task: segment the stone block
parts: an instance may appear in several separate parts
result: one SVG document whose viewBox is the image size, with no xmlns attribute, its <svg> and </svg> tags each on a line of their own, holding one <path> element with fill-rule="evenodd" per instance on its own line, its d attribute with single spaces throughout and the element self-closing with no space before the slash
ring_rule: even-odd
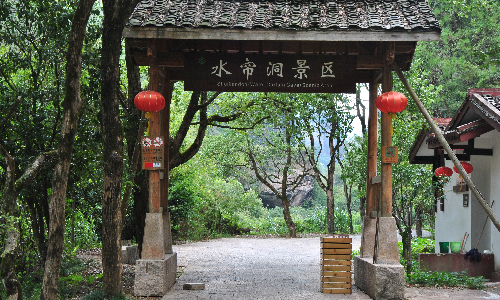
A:
<svg viewBox="0 0 500 300">
<path fill-rule="evenodd" d="M 185 283 L 183 286 L 183 290 L 204 290 L 205 288 L 205 284 L 203 283 Z"/>
<path fill-rule="evenodd" d="M 373 257 L 374 251 L 375 240 L 376 228 L 376 219 L 373 219 L 369 216 L 364 216 L 363 223 L 362 237 L 361 244 L 361 257 Z"/>
<path fill-rule="evenodd" d="M 378 227 L 378 240 L 377 257 L 376 264 L 400 264 L 399 252 L 398 243 L 396 222 L 393 217 L 380 217 Z"/>
<path fill-rule="evenodd" d="M 154 296 L 164 296 L 169 289 L 174 285 L 176 279 L 177 263 L 177 257 L 176 253 L 164 255 L 164 259 L 159 260 L 147 259 L 143 259 L 137 260 L 135 271 L 134 295 L 137 296 L 149 297 Z"/>
<path fill-rule="evenodd" d="M 490 275 L 490 281 L 493 282 L 500 282 L 500 272 L 492 272 Z"/>
<path fill-rule="evenodd" d="M 141 257 L 143 259 L 162 260 L 165 254 L 164 233 L 164 228 L 163 213 L 147 213 L 146 216 L 144 234 L 142 250 Z"/>
<path fill-rule="evenodd" d="M 400 299 L 404 299 L 404 291 L 405 283 L 403 266 L 399 264 L 373 264 L 371 257 L 363 258 L 355 255 L 354 264 L 354 277 L 355 285 L 368 294 L 372 298 L 376 300 Z"/>
<path fill-rule="evenodd" d="M 127 248 L 126 246 L 122 246 L 121 248 L 121 252 L 122 264 L 128 264 L 128 257 L 126 249 Z"/>
<path fill-rule="evenodd" d="M 126 264 L 135 265 L 137 260 L 139 259 L 139 257 L 138 246 L 136 245 L 132 246 L 122 246 L 122 263 Z"/>
</svg>

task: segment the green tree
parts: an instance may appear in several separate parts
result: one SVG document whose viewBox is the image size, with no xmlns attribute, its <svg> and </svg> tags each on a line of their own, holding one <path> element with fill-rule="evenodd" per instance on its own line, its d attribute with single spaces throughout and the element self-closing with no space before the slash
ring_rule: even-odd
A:
<svg viewBox="0 0 500 300">
<path fill-rule="evenodd" d="M 93 4 L 95 0 L 80 0 L 76 10 L 68 40 L 68 47 L 66 55 L 66 67 L 65 96 L 62 105 L 64 109 L 58 148 L 58 160 L 54 171 L 49 215 L 50 217 L 47 256 L 45 265 L 41 299 L 56 299 L 57 295 L 59 275 L 64 242 L 65 209 L 66 193 L 69 171 L 71 163 L 75 135 L 82 104 L 80 95 L 81 89 L 81 69 L 82 49 L 86 31 L 87 24 Z"/>
<path fill-rule="evenodd" d="M 492 0 L 481 1 L 477 0 L 449 1 L 431 0 L 429 3 L 442 27 L 441 41 L 419 43 L 416 51 L 412 69 L 425 73 L 431 84 L 442 87 L 439 93 L 439 100 L 429 106 L 430 110 L 435 112 L 434 116 L 452 117 L 462 102 L 470 88 L 496 87 L 500 84 L 500 2 Z"/>
<path fill-rule="evenodd" d="M 291 237 L 296 237 L 296 229 L 290 213 L 290 200 L 305 176 L 309 174 L 311 170 L 309 159 L 303 150 L 300 132 L 300 124 L 302 120 L 298 119 L 296 114 L 300 105 L 297 94 L 268 94 L 263 97 L 264 102 L 262 108 L 270 118 L 260 126 L 249 132 L 245 151 L 248 157 L 248 165 L 260 182 L 272 191 L 281 201 L 283 205 L 283 215 Z"/>
<path fill-rule="evenodd" d="M 20 237 L 19 218 L 20 217 L 18 200 L 20 191 L 26 188 L 29 182 L 33 180 L 36 175 L 40 170 L 57 157 L 57 151 L 40 154 L 24 173 L 21 177 L 16 178 L 16 167 L 14 159 L 4 148 L 0 143 L 0 155 L 4 156 L 6 167 L 6 181 L 4 186 L 2 206 L 0 206 L 4 215 L 1 217 L 8 219 L 4 225 L 6 229 L 6 233 L 4 249 L 0 261 L 0 275 L 3 287 L 8 297 L 18 294 L 18 299 L 22 299 L 22 287 L 16 272 L 16 259 L 19 254 L 19 241 Z"/>
<path fill-rule="evenodd" d="M 123 162 L 124 151 L 123 146 L 123 130 L 120 115 L 121 88 L 120 81 L 120 57 L 122 49 L 121 36 L 126 22 L 139 0 L 128 1 L 124 0 L 103 0 L 103 7 L 104 18 L 102 25 L 103 30 L 101 56 L 101 86 L 106 88 L 101 88 L 101 125 L 103 140 L 104 182 L 102 207 L 103 249 L 102 259 L 103 263 L 103 291 L 110 295 L 122 295 L 122 271 L 120 239 L 122 226 L 121 205 L 122 198 Z"/>
<path fill-rule="evenodd" d="M 335 221 L 334 176 L 337 158 L 340 150 L 343 146 L 348 134 L 352 129 L 351 125 L 354 117 L 349 112 L 348 99 L 345 95 L 339 94 L 312 94 L 305 96 L 297 97 L 301 108 L 297 114 L 301 120 L 304 130 L 306 139 L 310 145 L 303 145 L 317 183 L 325 192 L 327 196 L 327 224 L 329 233 L 335 233 Z M 325 175 L 320 169 L 320 155 L 327 155 L 328 161 Z M 325 137 L 328 142 L 328 150 L 323 149 L 323 140 Z M 352 221 L 352 216 L 349 200 L 348 207 L 350 218 Z"/>
</svg>

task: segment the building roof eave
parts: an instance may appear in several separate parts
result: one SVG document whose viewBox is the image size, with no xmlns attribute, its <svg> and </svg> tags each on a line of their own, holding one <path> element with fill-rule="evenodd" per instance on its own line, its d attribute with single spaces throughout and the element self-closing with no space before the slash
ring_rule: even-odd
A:
<svg viewBox="0 0 500 300">
<path fill-rule="evenodd" d="M 123 37 L 128 38 L 165 39 L 194 40 L 274 40 L 301 41 L 365 41 L 369 42 L 400 41 L 436 41 L 440 39 L 440 32 L 434 31 L 402 31 L 370 30 L 321 30 L 317 29 L 311 30 L 269 29 L 252 29 L 206 28 L 172 27 L 138 27 L 128 26 L 124 28 Z"/>
</svg>

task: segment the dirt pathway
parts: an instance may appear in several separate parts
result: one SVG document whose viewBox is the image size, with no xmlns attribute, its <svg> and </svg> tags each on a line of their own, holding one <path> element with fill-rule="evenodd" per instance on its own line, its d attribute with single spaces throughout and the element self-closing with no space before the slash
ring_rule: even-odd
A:
<svg viewBox="0 0 500 300">
<path fill-rule="evenodd" d="M 288 239 L 282 238 L 259 239 L 243 238 L 227 238 L 174 246 L 174 250 L 178 255 L 178 266 L 185 266 L 183 275 L 179 278 L 174 286 L 163 299 L 305 299 L 371 299 L 353 285 L 353 295 L 329 295 L 320 293 L 320 241 L 319 237 L 309 238 Z M 498 299 L 496 294 L 488 293 L 484 291 L 477 291 L 454 289 L 429 289 L 407 288 L 405 292 L 405 299 L 468 299 Z M 205 283 L 205 290 L 199 291 L 183 291 L 182 287 L 184 283 Z M 360 244 L 360 236 L 353 236 L 353 249 L 358 249 Z"/>
</svg>

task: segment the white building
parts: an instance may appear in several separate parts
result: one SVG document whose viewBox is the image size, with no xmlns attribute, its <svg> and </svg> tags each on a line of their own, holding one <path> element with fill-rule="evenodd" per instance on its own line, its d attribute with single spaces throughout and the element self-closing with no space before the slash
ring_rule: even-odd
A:
<svg viewBox="0 0 500 300">
<path fill-rule="evenodd" d="M 489 89 L 471 89 L 468 93 L 466 99 L 452 119 L 435 119 L 448 142 L 457 155 L 459 160 L 468 162 L 474 167 L 470 177 L 479 190 L 490 205 L 494 199 L 493 212 L 500 217 L 500 87 Z M 484 226 L 487 216 L 470 190 L 463 184 L 460 191 L 461 181 L 458 173 L 454 172 L 452 176 L 444 188 L 444 196 L 435 201 L 435 230 L 436 252 L 439 252 L 439 242 L 462 242 L 465 234 L 469 234 L 465 247 L 465 251 L 475 248 Z M 423 130 L 419 135 L 411 150 L 410 157 L 410 162 L 416 164 L 433 164 L 433 170 L 443 165 L 452 169 L 454 165 L 433 133 Z M 500 272 L 500 234 L 491 221 L 487 221 L 477 248 L 481 254 L 488 250 L 495 254 L 495 271 Z"/>
</svg>

